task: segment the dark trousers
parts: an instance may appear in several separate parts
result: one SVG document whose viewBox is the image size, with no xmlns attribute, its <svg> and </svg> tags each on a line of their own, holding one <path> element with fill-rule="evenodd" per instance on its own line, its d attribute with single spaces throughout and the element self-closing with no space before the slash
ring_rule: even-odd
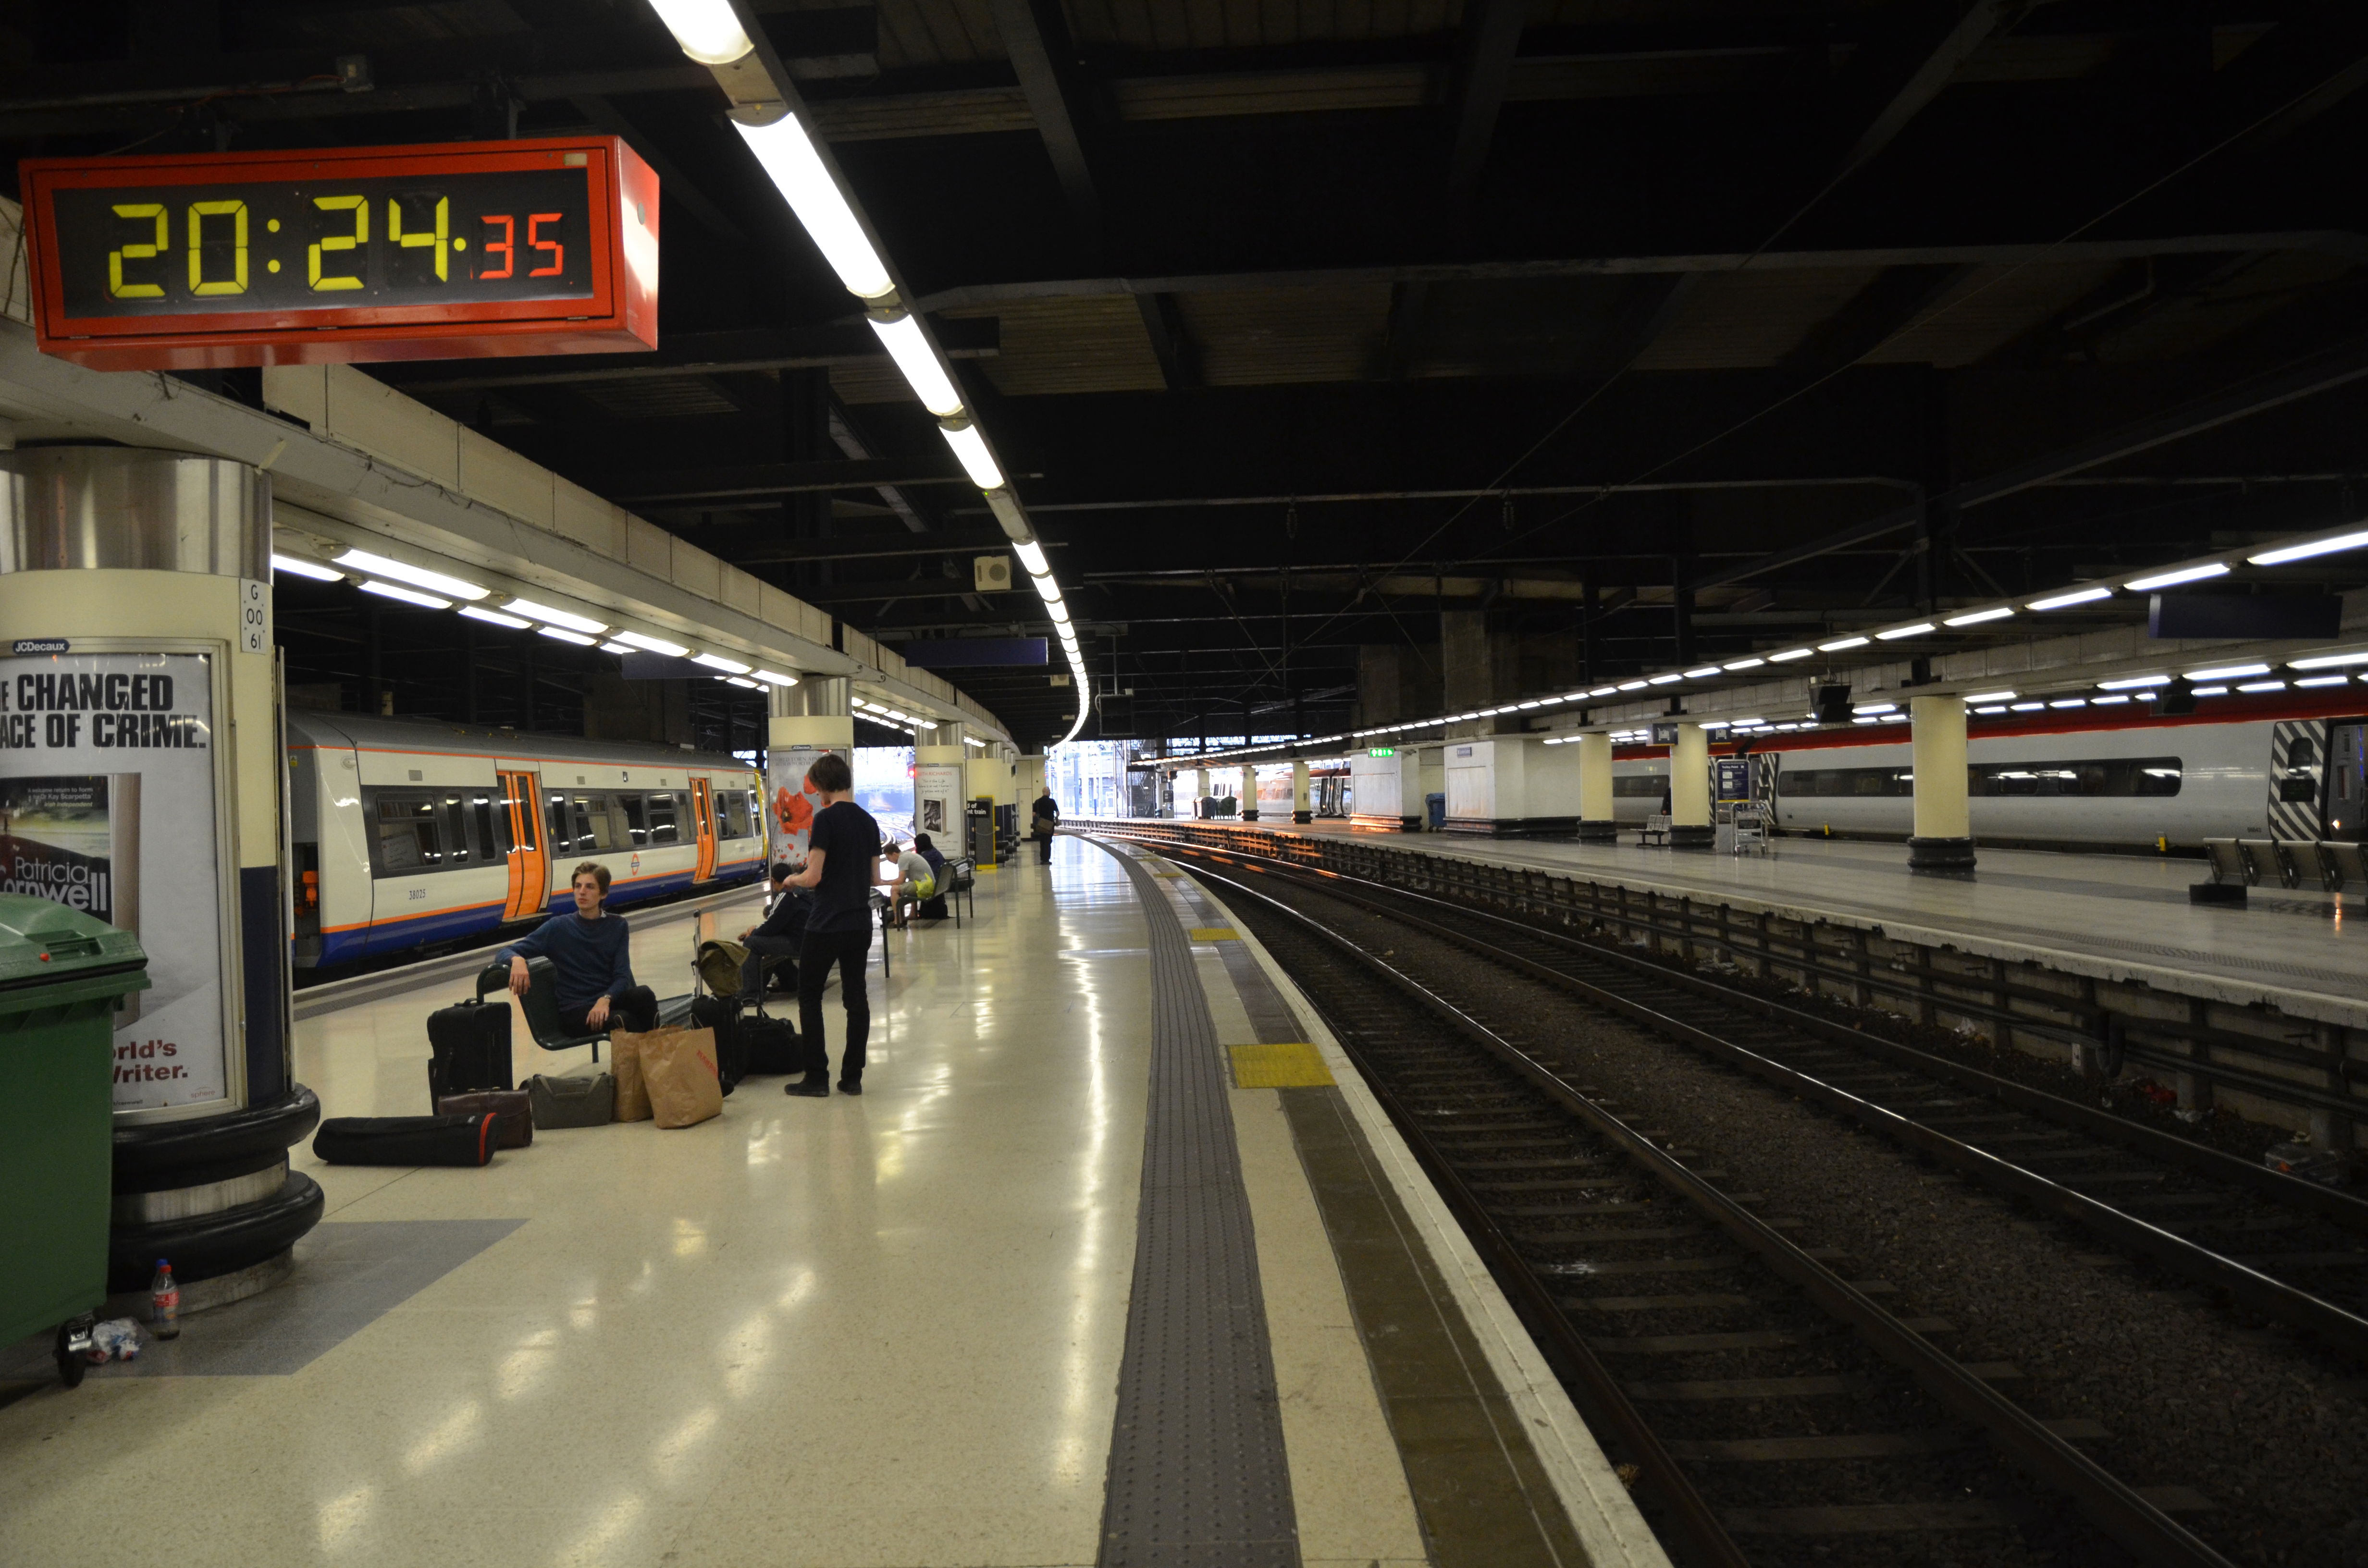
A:
<svg viewBox="0 0 2368 1568">
<path fill-rule="evenodd" d="M 768 976 L 786 963 L 790 980 L 794 983 L 798 973 L 797 958 L 803 947 L 803 937 L 770 937 L 753 935 L 744 942 L 751 956 L 743 971 L 743 994 L 760 994 L 765 988 L 765 983 L 758 978 L 759 971 Z"/>
<path fill-rule="evenodd" d="M 841 931 L 807 930 L 798 969 L 801 1030 L 816 1071 L 827 1077 L 828 1066 L 823 1003 L 824 991 L 832 965 L 839 966 L 842 1000 L 846 1009 L 848 1036 L 840 1070 L 841 1082 L 860 1082 L 865 1063 L 870 1016 L 864 966 L 873 934 L 868 920 L 861 928 Z"/>
<path fill-rule="evenodd" d="M 1049 864 L 1053 857 L 1053 834 L 1049 824 L 1039 833 L 1040 864 Z"/>
<path fill-rule="evenodd" d="M 657 1001 L 653 991 L 647 986 L 634 986 L 611 996 L 609 1019 L 604 1028 L 639 1033 L 655 1029 L 657 1014 Z M 572 1036 L 595 1032 L 587 1021 L 588 1008 L 563 1008 L 559 1011 L 562 1025 Z"/>
</svg>

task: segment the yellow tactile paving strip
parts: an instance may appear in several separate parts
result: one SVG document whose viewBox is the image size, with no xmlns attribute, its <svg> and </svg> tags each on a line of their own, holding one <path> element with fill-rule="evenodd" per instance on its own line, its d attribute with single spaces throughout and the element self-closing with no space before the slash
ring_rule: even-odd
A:
<svg viewBox="0 0 2368 1568">
<path fill-rule="evenodd" d="M 1336 1081 L 1316 1048 L 1309 1042 L 1258 1043 L 1229 1047 L 1235 1087 L 1244 1089 L 1336 1086 Z"/>
</svg>

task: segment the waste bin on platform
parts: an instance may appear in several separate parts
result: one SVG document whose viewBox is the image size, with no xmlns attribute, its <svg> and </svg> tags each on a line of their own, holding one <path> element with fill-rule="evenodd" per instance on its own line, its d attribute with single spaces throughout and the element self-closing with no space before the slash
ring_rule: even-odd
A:
<svg viewBox="0 0 2368 1568">
<path fill-rule="evenodd" d="M 102 1303 L 107 1293 L 112 1126 L 112 1018 L 124 994 L 149 987 L 145 957 L 135 937 L 48 899 L 0 893 L 0 1345 L 58 1327 L 60 1371 L 70 1384 L 80 1381 L 81 1360 L 65 1353 L 63 1326 Z"/>
</svg>

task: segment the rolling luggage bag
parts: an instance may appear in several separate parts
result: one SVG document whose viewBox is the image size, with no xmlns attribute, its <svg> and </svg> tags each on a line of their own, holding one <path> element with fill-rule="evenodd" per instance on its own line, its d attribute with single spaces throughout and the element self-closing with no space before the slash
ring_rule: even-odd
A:
<svg viewBox="0 0 2368 1568">
<path fill-rule="evenodd" d="M 615 1078 L 605 1071 L 586 1078 L 537 1074 L 529 1079 L 526 1090 L 534 1124 L 544 1130 L 607 1125 L 613 1119 Z"/>
<path fill-rule="evenodd" d="M 530 1145 L 534 1129 L 529 1094 L 524 1090 L 495 1090 L 447 1095 L 439 1097 L 435 1108 L 438 1115 L 492 1113 L 503 1118 L 498 1144 L 503 1148 L 521 1148 Z"/>
<path fill-rule="evenodd" d="M 509 1091 L 513 1085 L 510 1050 L 512 1010 L 508 1003 L 469 1000 L 437 1010 L 428 1019 L 431 1100 L 453 1094 L 487 1090 Z"/>
<path fill-rule="evenodd" d="M 787 1021 L 759 1015 L 742 1018 L 737 1028 L 744 1074 L 782 1075 L 803 1072 L 808 1067 L 796 1031 Z"/>
<path fill-rule="evenodd" d="M 489 1111 L 472 1114 L 384 1118 L 337 1118 L 322 1120 L 313 1146 L 315 1156 L 329 1164 L 418 1166 L 482 1166 L 489 1163 L 500 1142 L 501 1117 Z"/>
<path fill-rule="evenodd" d="M 689 1027 L 709 1028 L 713 1034 L 719 1082 L 723 1095 L 729 1096 L 746 1073 L 745 1047 L 742 1039 L 739 1004 L 734 996 L 699 996 L 691 1004 Z"/>
</svg>

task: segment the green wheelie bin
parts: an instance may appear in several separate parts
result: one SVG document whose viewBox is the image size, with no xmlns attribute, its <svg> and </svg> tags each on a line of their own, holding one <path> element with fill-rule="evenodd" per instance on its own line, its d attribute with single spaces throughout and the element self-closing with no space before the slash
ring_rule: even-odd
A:
<svg viewBox="0 0 2368 1568">
<path fill-rule="evenodd" d="M 79 1353 L 90 1314 L 106 1298 L 111 1190 L 113 1016 L 124 995 L 148 987 L 146 959 L 135 937 L 49 899 L 0 893 L 0 1345 L 54 1329 L 60 1375 L 70 1387 L 79 1384 L 85 1363 Z"/>
</svg>

